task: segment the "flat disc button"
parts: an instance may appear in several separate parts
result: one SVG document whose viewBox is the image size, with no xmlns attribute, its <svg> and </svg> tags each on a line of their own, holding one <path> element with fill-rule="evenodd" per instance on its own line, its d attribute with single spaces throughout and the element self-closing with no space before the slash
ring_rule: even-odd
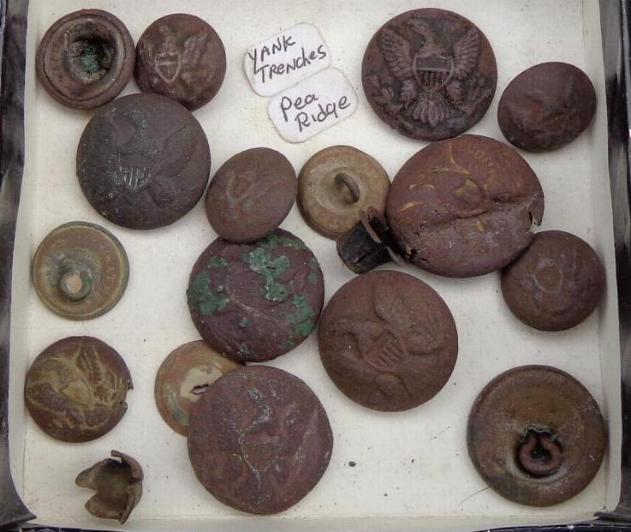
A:
<svg viewBox="0 0 631 532">
<path fill-rule="evenodd" d="M 384 212 L 390 183 L 388 175 L 379 162 L 369 155 L 355 148 L 348 146 L 334 146 L 322 150 L 311 157 L 302 168 L 299 179 L 298 204 L 305 220 L 315 230 L 326 237 L 335 239 L 351 230 L 360 219 L 360 212 L 372 207 L 379 212 Z"/>
<path fill-rule="evenodd" d="M 84 222 L 71 222 L 56 228 L 44 239 L 38 248 L 33 259 L 32 276 L 34 287 L 42 302 L 52 311 L 68 319 L 83 320 L 94 318 L 108 312 L 120 300 L 127 286 L 129 271 L 128 259 L 124 248 L 115 236 L 100 226 Z"/>
<path fill-rule="evenodd" d="M 181 346 L 169 354 L 160 367 L 156 377 L 154 395 L 159 412 L 166 423 L 175 431 L 183 436 L 187 435 L 191 409 L 210 385 L 218 379 L 229 372 L 241 367 L 238 363 L 224 357 L 214 351 L 203 341 L 194 341 Z"/>
<path fill-rule="evenodd" d="M 575 496 L 589 484 L 600 468 L 607 444 L 606 426 L 597 403 L 585 387 L 566 372 L 547 366 L 522 366 L 499 375 L 484 388 L 476 400 L 469 415 L 467 437 L 469 455 L 477 471 L 495 491 L 514 502 L 534 506 L 547 506 L 563 502 Z"/>
</svg>

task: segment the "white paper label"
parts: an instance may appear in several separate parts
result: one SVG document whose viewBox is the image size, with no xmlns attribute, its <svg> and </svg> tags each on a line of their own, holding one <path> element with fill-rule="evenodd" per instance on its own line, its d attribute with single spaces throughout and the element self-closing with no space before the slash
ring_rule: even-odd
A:
<svg viewBox="0 0 631 532">
<path fill-rule="evenodd" d="M 331 68 L 319 73 L 291 88 L 275 96 L 268 105 L 268 114 L 281 136 L 289 142 L 302 142 L 337 123 L 353 114 L 357 107 L 357 97 L 354 90 L 341 71 Z"/>
<path fill-rule="evenodd" d="M 299 82 L 328 67 L 331 61 L 330 52 L 317 28 L 311 24 L 300 23 L 248 49 L 245 55 L 244 66 L 246 75 L 254 91 L 261 96 L 271 96 Z"/>
</svg>

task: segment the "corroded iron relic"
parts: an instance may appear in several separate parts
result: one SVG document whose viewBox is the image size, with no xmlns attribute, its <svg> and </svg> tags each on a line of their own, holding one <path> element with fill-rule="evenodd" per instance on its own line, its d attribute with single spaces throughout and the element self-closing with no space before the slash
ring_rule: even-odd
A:
<svg viewBox="0 0 631 532">
<path fill-rule="evenodd" d="M 280 152 L 267 148 L 252 148 L 239 153 L 230 158 L 214 175 L 206 196 L 206 210 L 208 219 L 212 227 L 221 238 L 233 242 L 253 242 L 262 238 L 277 228 L 286 217 L 294 203 L 297 191 L 296 175 L 292 165 Z"/>
<path fill-rule="evenodd" d="M 128 409 L 125 400 L 127 391 L 133 387 L 129 371 L 123 359 L 113 348 L 93 337 L 82 336 L 65 338 L 50 345 L 35 359 L 27 373 L 25 385 L 25 398 L 27 409 L 36 423 L 44 432 L 57 439 L 73 443 L 90 441 L 107 434 L 120 420 Z"/>
<path fill-rule="evenodd" d="M 194 110 L 208 103 L 218 92 L 223 82 L 226 70 L 226 56 L 223 44 L 218 34 L 208 23 L 193 15 L 179 13 L 165 16 L 152 23 L 145 31 L 139 39 L 136 51 L 136 61 L 135 78 L 141 91 L 157 93 L 176 100 L 190 110 Z"/>
<path fill-rule="evenodd" d="M 318 332 L 320 355 L 326 371 L 341 391 L 351 399 L 369 408 L 384 411 L 400 411 L 413 408 L 431 399 L 445 386 L 455 366 L 458 350 L 457 330 L 451 312 L 441 297 L 425 283 L 409 275 L 394 271 L 383 270 L 367 273 L 348 282 L 337 291 L 324 310 Z"/>
<path fill-rule="evenodd" d="M 96 9 L 85 9 L 68 14 L 55 22 L 48 30 L 40 42 L 36 57 L 36 69 L 38 77 L 49 94 L 57 101 L 67 106 L 82 109 L 90 109 L 98 107 L 114 99 L 123 89 L 131 77 L 134 68 L 135 52 L 133 40 L 124 24 L 116 17 L 108 12 Z"/>
<path fill-rule="evenodd" d="M 606 280 L 604 268 L 597 255 L 590 245 L 581 239 L 569 233 L 561 231 L 545 231 L 536 234 L 530 247 L 514 262 L 502 272 L 502 293 L 507 304 L 515 316 L 528 325 L 541 330 L 556 331 L 568 329 L 577 325 L 587 318 L 597 307 L 605 290 Z"/>
<path fill-rule="evenodd" d="M 99 213 L 115 224 L 134 229 L 150 229 L 171 224 L 189 211 L 202 196 L 210 175 L 210 151 L 204 131 L 191 113 L 178 103 L 163 96 L 142 93 L 125 96 L 98 110 L 87 125 L 81 137 L 77 153 L 77 173 L 83 192 L 88 200 Z"/>
<path fill-rule="evenodd" d="M 175 431 L 185 437 L 188 433 L 190 413 L 194 405 L 211 384 L 224 375 L 240 367 L 239 364 L 215 352 L 203 341 L 193 341 L 179 347 L 168 355 L 159 368 L 156 378 L 154 392 L 155 399 L 159 412 L 166 423 Z"/>
<path fill-rule="evenodd" d="M 439 9 L 416 9 L 396 16 L 379 29 L 370 42 L 364 56 L 362 68 L 362 82 L 365 94 L 372 108 L 381 119 L 402 134 L 415 139 L 438 140 L 454 137 L 468 130 L 484 116 L 494 96 L 497 82 L 497 68 L 494 53 L 485 35 L 470 21 L 455 13 Z"/>
<path fill-rule="evenodd" d="M 469 416 L 467 438 L 469 455 L 475 467 L 491 488 L 512 501 L 533 506 L 547 506 L 560 503 L 573 497 L 587 486 L 599 470 L 606 448 L 607 439 L 605 423 L 597 403 L 587 390 L 575 378 L 560 370 L 546 366 L 522 366 L 499 375 L 484 388 L 476 400 Z"/>
<path fill-rule="evenodd" d="M 314 329 L 322 308 L 324 296 L 324 279 L 317 259 L 301 240 L 288 232 L 278 229 L 264 239 L 252 244 L 233 244 L 217 238 L 203 253 L 192 268 L 187 293 L 188 303 L 193 321 L 203 338 L 218 352 L 240 362 L 259 362 L 272 359 L 291 350 L 303 341 Z"/>
<path fill-rule="evenodd" d="M 126 288 L 129 274 L 129 266 L 126 252 L 116 237 L 98 225 L 82 222 L 70 222 L 55 229 L 41 242 L 34 256 L 32 270 L 32 277 L 35 290 L 44 304 L 54 312 L 69 319 L 82 320 L 94 318 L 107 312 L 120 300 Z"/>
<path fill-rule="evenodd" d="M 315 487 L 327 468 L 332 452 L 333 436 L 326 412 L 313 391 L 300 379 L 282 370 L 265 366 L 252 366 L 238 369 L 221 378 L 209 387 L 192 410 L 188 441 L 189 456 L 196 475 L 203 486 L 221 502 L 242 511 L 257 514 L 271 514 L 284 511 L 302 499 Z"/>
</svg>

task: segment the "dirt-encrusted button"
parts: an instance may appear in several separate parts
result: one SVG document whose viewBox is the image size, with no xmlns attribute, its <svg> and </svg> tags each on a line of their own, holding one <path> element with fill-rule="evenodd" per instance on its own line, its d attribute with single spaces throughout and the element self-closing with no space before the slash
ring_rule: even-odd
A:
<svg viewBox="0 0 631 532">
<path fill-rule="evenodd" d="M 556 331 L 568 329 L 577 325 L 587 318 L 596 308 L 602 297 L 606 283 L 604 268 L 593 248 L 580 238 L 564 231 L 545 231 L 536 234 L 531 245 L 519 258 L 505 269 L 502 274 L 502 292 L 505 300 L 511 310 L 520 320 L 528 325 L 541 330 Z"/>
<path fill-rule="evenodd" d="M 41 242 L 34 256 L 32 270 L 32 277 L 35 290 L 44 304 L 54 312 L 69 319 L 82 320 L 94 318 L 107 312 L 120 300 L 126 288 L 129 274 L 129 266 L 126 252 L 116 237 L 100 226 L 84 222 L 70 222 L 55 229 Z"/>
<path fill-rule="evenodd" d="M 511 147 L 488 137 L 465 135 L 460 137 L 432 144 L 418 152 L 406 162 L 395 177 L 388 197 L 386 214 L 395 240 L 404 257 L 425 270 L 448 277 L 467 277 L 485 274 L 503 268 L 518 256 L 530 243 L 533 237 L 531 230 L 532 222 L 539 224 L 543 216 L 544 206 L 543 190 L 536 175 L 526 161 Z"/>
<path fill-rule="evenodd" d="M 379 29 L 368 45 L 362 64 L 362 84 L 368 101 L 378 116 L 399 133 L 415 139 L 440 140 L 457 136 L 475 125 L 485 114 L 494 96 L 497 82 L 497 68 L 494 53 L 485 35 L 469 20 L 455 13 L 439 9 L 416 9 L 396 16 Z"/>
<path fill-rule="evenodd" d="M 143 93 L 124 96 L 99 109 L 88 123 L 81 137 L 77 153 L 77 173 L 83 192 L 88 200 L 99 213 L 115 224 L 134 229 L 149 229 L 169 225 L 187 213 L 203 195 L 210 173 L 210 150 L 204 131 L 191 113 L 178 103 L 163 96 Z"/>
<path fill-rule="evenodd" d="M 200 334 L 215 351 L 241 362 L 259 362 L 275 358 L 291 350 L 302 342 L 314 329 L 322 308 L 324 296 L 324 280 L 318 261 L 302 240 L 284 230 L 278 229 L 264 239 L 252 244 L 234 244 L 218 238 L 204 251 L 195 264 L 190 275 L 187 296 L 192 319 Z"/>
<path fill-rule="evenodd" d="M 218 92 L 223 82 L 226 70 L 226 56 L 224 47 L 220 37 L 208 23 L 193 15 L 179 13 L 165 16 L 153 22 L 143 33 L 137 44 L 135 78 L 141 91 L 157 93 L 176 100 L 190 110 L 194 110 L 208 103 Z"/>
<path fill-rule="evenodd" d="M 469 455 L 477 471 L 495 491 L 514 502 L 534 506 L 547 506 L 560 503 L 574 497 L 587 486 L 599 470 L 606 448 L 607 439 L 605 423 L 597 403 L 585 387 L 570 375 L 558 369 L 546 366 L 522 366 L 503 373 L 490 382 L 478 396 L 469 415 L 467 437 Z"/>
<path fill-rule="evenodd" d="M 36 57 L 36 68 L 38 76 L 48 93 L 59 102 L 70 107 L 82 109 L 91 109 L 102 105 L 114 99 L 123 89 L 131 77 L 134 68 L 135 52 L 133 40 L 124 24 L 116 17 L 108 12 L 96 9 L 85 9 L 68 14 L 55 22 L 46 32 L 39 45 Z"/>
<path fill-rule="evenodd" d="M 181 346 L 169 354 L 160 367 L 156 377 L 154 393 L 156 404 L 163 419 L 173 430 L 184 436 L 188 433 L 190 413 L 193 406 L 212 383 L 227 373 L 241 367 L 237 363 L 220 355 L 213 350 L 203 341 L 193 341 Z"/>
<path fill-rule="evenodd" d="M 329 238 L 335 239 L 351 230 L 360 219 L 360 211 L 372 208 L 382 213 L 385 209 L 386 199 L 390 183 L 388 175 L 379 162 L 369 155 L 355 148 L 348 146 L 333 146 L 324 149 L 312 156 L 304 165 L 299 176 L 298 204 L 305 220 L 317 232 Z"/>
<path fill-rule="evenodd" d="M 129 371 L 123 359 L 115 350 L 100 340 L 92 337 L 83 336 L 65 338 L 50 345 L 35 359 L 27 373 L 25 385 L 25 400 L 29 413 L 40 428 L 54 438 L 69 442 L 86 442 L 107 434 L 120 420 L 128 409 L 125 400 L 127 391 L 133 387 Z"/>
<path fill-rule="evenodd" d="M 592 83 L 585 73 L 576 67 L 565 63 L 551 62 L 537 65 L 524 71 L 511 81 L 500 99 L 498 110 L 498 123 L 507 140 L 517 147 L 528 151 L 537 152 L 557 149 L 569 143 L 579 136 L 591 124 L 596 108 L 596 94 Z"/>
<path fill-rule="evenodd" d="M 112 449 L 111 454 L 112 458 L 105 459 L 83 471 L 76 477 L 75 482 L 79 487 L 91 489 L 98 492 L 89 499 L 85 505 L 87 511 L 98 518 L 118 520 L 121 525 L 125 523 L 133 510 L 140 500 L 142 495 L 142 484 L 144 476 L 143 470 L 138 462 L 127 454 Z"/>
<path fill-rule="evenodd" d="M 188 441 L 189 456 L 197 478 L 206 489 L 221 502 L 242 511 L 257 514 L 271 514 L 284 511 L 302 499 L 315 487 L 327 468 L 332 452 L 333 436 L 326 412 L 315 394 L 302 380 L 282 370 L 265 366 L 251 366 L 238 369 L 221 378 L 209 387 L 192 410 Z"/>
<path fill-rule="evenodd" d="M 425 283 L 409 275 L 395 271 L 381 270 L 367 273 L 348 282 L 339 289 L 325 308 L 318 332 L 320 355 L 326 371 L 341 391 L 351 399 L 369 408 L 384 411 L 401 411 L 415 407 L 431 399 L 445 386 L 455 366 L 458 350 L 457 330 L 451 312 L 441 297 Z"/>
<path fill-rule="evenodd" d="M 262 238 L 277 228 L 286 217 L 294 203 L 297 191 L 296 175 L 292 165 L 280 152 L 267 148 L 252 148 L 239 153 L 230 158 L 215 174 L 209 187 L 206 198 L 206 210 L 208 219 L 212 227 L 221 238 L 233 242 L 253 242 Z"/>
</svg>

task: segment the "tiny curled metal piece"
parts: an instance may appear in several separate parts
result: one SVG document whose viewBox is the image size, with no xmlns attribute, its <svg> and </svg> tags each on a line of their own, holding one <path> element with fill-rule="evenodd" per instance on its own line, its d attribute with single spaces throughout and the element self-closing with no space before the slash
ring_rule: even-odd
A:
<svg viewBox="0 0 631 532">
<path fill-rule="evenodd" d="M 354 178 L 345 172 L 341 172 L 335 175 L 335 184 L 339 187 L 346 187 L 346 188 L 350 194 L 350 202 L 349 197 L 345 194 L 345 199 L 347 203 L 356 203 L 360 200 L 361 194 L 358 186 Z"/>
<path fill-rule="evenodd" d="M 548 431 L 540 431 L 529 429 L 525 439 L 521 445 L 518 452 L 518 461 L 522 468 L 528 473 L 536 477 L 547 477 L 552 475 L 558 471 L 563 462 L 563 453 L 560 445 L 554 436 Z"/>
</svg>

